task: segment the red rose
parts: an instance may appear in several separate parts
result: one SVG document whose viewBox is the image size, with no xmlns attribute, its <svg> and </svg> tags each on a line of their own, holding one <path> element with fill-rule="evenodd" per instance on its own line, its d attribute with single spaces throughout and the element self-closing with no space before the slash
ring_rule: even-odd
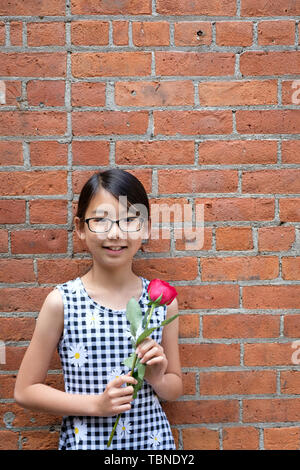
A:
<svg viewBox="0 0 300 470">
<path fill-rule="evenodd" d="M 170 285 L 169 283 L 159 279 L 154 279 L 150 281 L 147 291 L 148 289 L 148 295 L 150 299 L 151 302 L 155 302 L 162 294 L 161 298 L 157 305 L 169 305 L 174 299 L 178 294 L 175 288 Z"/>
</svg>

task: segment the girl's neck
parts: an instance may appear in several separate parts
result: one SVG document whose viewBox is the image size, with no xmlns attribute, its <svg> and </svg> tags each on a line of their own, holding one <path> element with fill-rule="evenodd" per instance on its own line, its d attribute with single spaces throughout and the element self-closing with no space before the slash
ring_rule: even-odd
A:
<svg viewBox="0 0 300 470">
<path fill-rule="evenodd" d="M 84 281 L 91 286 L 101 286 L 101 289 L 108 290 L 106 291 L 118 289 L 120 293 L 124 288 L 125 291 L 135 285 L 136 285 L 138 277 L 132 270 L 127 268 L 122 270 L 120 268 L 116 271 L 103 271 L 93 264 L 92 268 L 90 270 L 87 274 L 83 276 Z"/>
</svg>

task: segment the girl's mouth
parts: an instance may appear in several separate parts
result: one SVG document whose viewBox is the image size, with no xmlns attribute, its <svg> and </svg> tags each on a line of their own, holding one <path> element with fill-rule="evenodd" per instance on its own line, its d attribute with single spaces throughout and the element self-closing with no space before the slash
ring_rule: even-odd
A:
<svg viewBox="0 0 300 470">
<path fill-rule="evenodd" d="M 116 249 L 117 247 L 113 249 L 109 247 L 103 247 L 107 250 L 112 253 L 119 253 L 127 247 L 120 247 L 117 249 Z"/>
</svg>

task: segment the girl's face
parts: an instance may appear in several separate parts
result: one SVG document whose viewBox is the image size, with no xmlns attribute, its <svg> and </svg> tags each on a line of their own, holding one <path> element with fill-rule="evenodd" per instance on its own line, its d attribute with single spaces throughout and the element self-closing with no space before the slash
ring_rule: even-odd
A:
<svg viewBox="0 0 300 470">
<path fill-rule="evenodd" d="M 103 232 L 95 232 L 90 230 L 86 222 L 82 223 L 77 216 L 75 222 L 76 232 L 80 239 L 85 241 L 87 247 L 94 259 L 98 261 L 101 265 L 105 264 L 110 266 L 114 264 L 118 265 L 128 263 L 134 256 L 141 246 L 142 239 L 148 238 L 149 235 L 150 221 L 145 220 L 140 230 L 133 232 L 125 232 L 121 230 L 117 223 L 113 223 L 109 231 Z M 112 220 L 126 219 L 130 216 L 138 217 L 138 213 L 133 208 L 127 208 L 125 196 L 118 200 L 109 192 L 102 187 L 98 192 L 91 200 L 85 214 L 85 219 L 93 218 L 94 220 L 90 221 L 90 227 L 94 231 L 99 220 L 103 218 L 108 218 Z M 111 251 L 109 247 L 117 248 L 122 247 L 121 251 Z"/>
</svg>

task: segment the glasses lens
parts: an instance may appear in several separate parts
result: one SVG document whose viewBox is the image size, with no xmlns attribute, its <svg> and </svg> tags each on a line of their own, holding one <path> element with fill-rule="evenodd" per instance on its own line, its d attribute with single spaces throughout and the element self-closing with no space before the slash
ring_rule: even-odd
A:
<svg viewBox="0 0 300 470">
<path fill-rule="evenodd" d="M 129 217 L 120 220 L 120 226 L 121 230 L 128 232 L 134 232 L 139 230 L 142 228 L 143 220 L 142 218 L 138 217 Z"/>
<path fill-rule="evenodd" d="M 106 218 L 94 218 L 89 220 L 89 227 L 91 231 L 99 233 L 107 231 L 110 229 L 111 222 Z"/>
</svg>

